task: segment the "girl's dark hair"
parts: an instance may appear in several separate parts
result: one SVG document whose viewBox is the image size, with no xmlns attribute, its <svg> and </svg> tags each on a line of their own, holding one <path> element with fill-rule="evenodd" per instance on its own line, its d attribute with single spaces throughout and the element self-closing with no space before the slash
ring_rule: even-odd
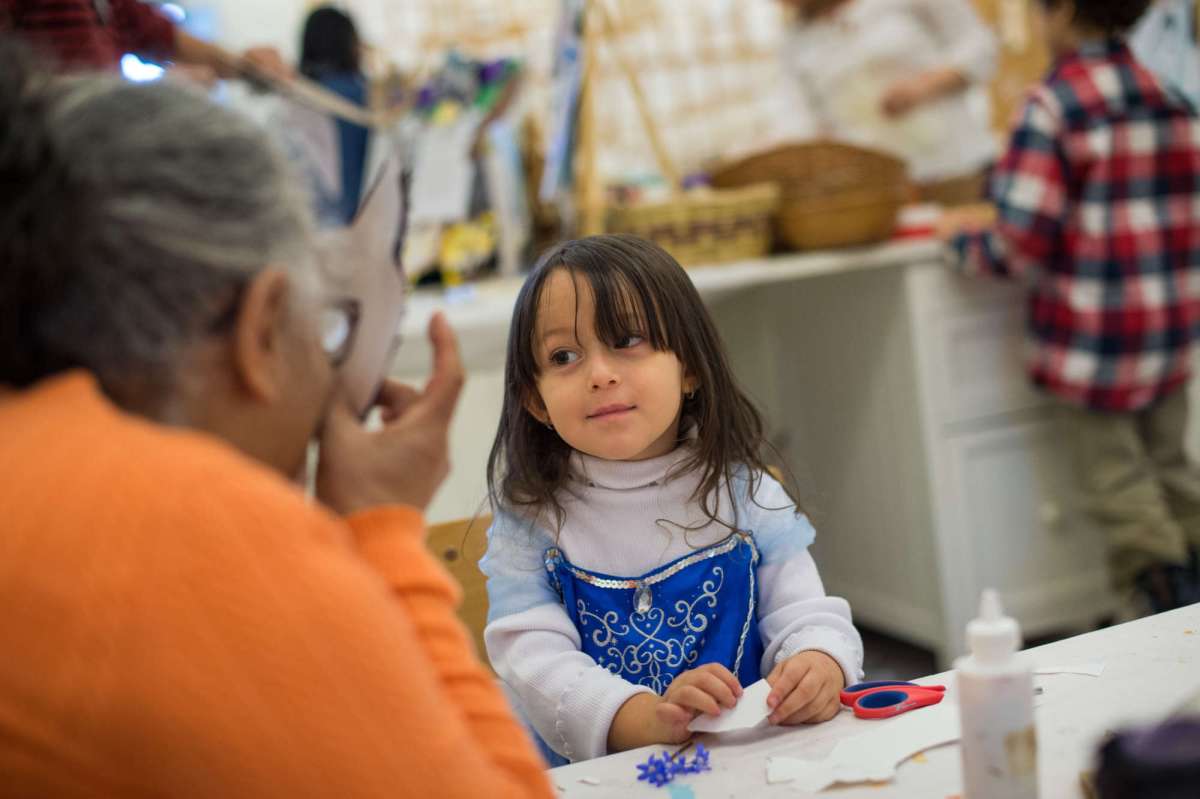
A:
<svg viewBox="0 0 1200 799">
<path fill-rule="evenodd" d="M 1076 22 L 1111 35 L 1124 33 L 1133 28 L 1150 6 L 1153 0 L 1073 0 Z M 1065 0 L 1041 0 L 1043 6 L 1049 9 L 1060 7 Z"/>
<path fill-rule="evenodd" d="M 326 6 L 316 9 L 308 16 L 303 30 L 299 71 L 305 76 L 315 80 L 330 74 L 360 73 L 360 62 L 359 38 L 353 20 L 341 10 Z"/>
<path fill-rule="evenodd" d="M 493 508 L 508 507 L 534 517 L 543 512 L 552 512 L 560 529 L 565 515 L 556 495 L 566 480 L 571 447 L 527 410 L 525 403 L 536 396 L 539 371 L 534 338 L 539 302 L 548 279 L 556 270 L 566 270 L 576 282 L 586 280 L 594 297 L 596 336 L 611 346 L 636 331 L 656 350 L 673 352 L 698 383 L 693 397 L 683 399 L 681 431 L 693 424 L 699 431 L 694 454 L 679 467 L 680 472 L 700 469 L 701 478 L 695 495 L 709 521 L 717 521 L 717 490 L 724 482 L 733 501 L 735 469 L 749 467 L 754 487 L 767 467 L 760 456 L 765 443 L 763 422 L 757 410 L 736 383 L 717 330 L 690 278 L 674 258 L 655 244 L 632 236 L 604 235 L 561 243 L 543 255 L 518 294 L 509 335 L 505 369 L 505 390 L 500 422 L 488 461 L 488 491 Z"/>
</svg>

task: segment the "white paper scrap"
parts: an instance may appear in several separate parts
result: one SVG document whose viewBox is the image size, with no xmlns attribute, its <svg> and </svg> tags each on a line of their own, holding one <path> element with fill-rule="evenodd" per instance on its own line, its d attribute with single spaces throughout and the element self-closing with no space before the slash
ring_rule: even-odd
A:
<svg viewBox="0 0 1200 799">
<path fill-rule="evenodd" d="M 696 732 L 725 732 L 752 728 L 764 723 L 771 711 L 766 702 L 771 687 L 766 680 L 761 680 L 745 688 L 742 696 L 734 708 L 726 710 L 716 717 L 705 715 L 699 716 L 688 725 L 688 730 Z"/>
<path fill-rule="evenodd" d="M 894 778 L 897 766 L 918 753 L 958 740 L 961 734 L 958 707 L 954 703 L 944 702 L 936 706 L 916 710 L 888 720 L 860 722 L 874 728 L 839 742 L 824 759 L 809 761 L 786 757 L 768 758 L 767 769 L 767 783 L 794 782 L 801 790 L 816 792 L 838 783 L 885 782 Z"/>
<path fill-rule="evenodd" d="M 1071 665 L 1056 665 L 1037 667 L 1033 670 L 1035 675 L 1071 674 L 1098 677 L 1103 673 L 1105 666 L 1104 662 L 1098 661 Z"/>
</svg>

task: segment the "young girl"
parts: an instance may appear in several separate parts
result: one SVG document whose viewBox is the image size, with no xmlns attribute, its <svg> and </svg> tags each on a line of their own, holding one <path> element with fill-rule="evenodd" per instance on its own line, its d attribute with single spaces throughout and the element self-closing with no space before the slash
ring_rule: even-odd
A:
<svg viewBox="0 0 1200 799">
<path fill-rule="evenodd" d="M 545 255 L 520 292 L 509 337 L 503 413 L 489 463 L 489 487 L 496 516 L 481 567 L 487 576 L 490 608 L 485 640 L 491 661 L 556 765 L 650 744 L 682 742 L 692 718 L 734 706 L 744 686 L 768 677 L 772 724 L 821 722 L 837 714 L 839 689 L 860 679 L 862 648 L 845 600 L 827 597 L 808 549 L 814 529 L 764 467 L 762 420 L 734 380 L 713 322 L 685 271 L 661 248 L 633 237 L 601 236 L 562 244 Z"/>
</svg>

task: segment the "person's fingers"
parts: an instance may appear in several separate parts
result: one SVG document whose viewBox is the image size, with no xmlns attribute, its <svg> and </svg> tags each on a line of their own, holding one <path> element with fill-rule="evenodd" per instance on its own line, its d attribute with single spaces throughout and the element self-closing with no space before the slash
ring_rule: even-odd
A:
<svg viewBox="0 0 1200 799">
<path fill-rule="evenodd" d="M 713 663 L 702 666 L 699 670 L 713 675 L 726 685 L 734 697 L 740 697 L 743 692 L 742 686 L 735 675 L 727 668 L 721 664 Z"/>
<path fill-rule="evenodd" d="M 827 703 L 824 709 L 814 720 L 820 722 L 827 721 L 837 716 L 842 711 L 842 706 L 839 698 L 834 695 Z"/>
<path fill-rule="evenodd" d="M 731 708 L 735 706 L 738 700 L 730 686 L 716 675 L 708 672 L 699 672 L 692 684 L 706 693 L 720 705 L 727 708 Z"/>
<path fill-rule="evenodd" d="M 672 702 L 660 702 L 655 709 L 656 719 L 668 731 L 670 740 L 663 743 L 679 743 L 689 737 L 690 733 L 687 729 L 688 724 L 697 716 L 696 712 Z"/>
<path fill-rule="evenodd" d="M 443 314 L 438 311 L 430 320 L 428 335 L 433 348 L 433 370 L 424 392 L 432 414 L 447 422 L 452 416 L 465 379 L 457 338 Z"/>
<path fill-rule="evenodd" d="M 721 714 L 721 708 L 715 699 L 702 689 L 694 685 L 687 685 L 679 691 L 671 698 L 671 702 L 696 711 L 715 716 Z"/>
<path fill-rule="evenodd" d="M 279 52 L 275 48 L 258 46 L 247 49 L 242 56 L 242 61 L 247 64 L 279 79 L 289 79 L 294 77 L 294 71 L 283 59 Z"/>
<path fill-rule="evenodd" d="M 811 715 L 814 710 L 814 703 L 818 707 L 822 707 L 826 699 L 821 693 L 821 681 L 818 675 L 810 670 L 805 672 L 804 677 L 797 683 L 795 687 L 772 712 L 768 722 L 772 724 L 779 724 L 790 718 L 799 714 L 803 717 Z"/>
<path fill-rule="evenodd" d="M 412 387 L 389 378 L 382 384 L 374 405 L 380 408 L 382 421 L 386 424 L 394 421 L 404 415 L 422 396 L 421 392 Z"/>
<path fill-rule="evenodd" d="M 786 726 L 795 726 L 805 724 L 812 724 L 825 722 L 835 717 L 841 710 L 840 702 L 835 698 L 822 704 L 818 702 L 800 710 L 781 723 Z"/>
<path fill-rule="evenodd" d="M 767 697 L 767 705 L 774 711 L 773 715 L 783 718 L 787 715 L 779 713 L 779 707 L 794 691 L 796 687 L 809 671 L 809 666 L 802 661 L 794 661 L 790 659 L 778 664 L 772 672 L 775 677 L 773 681 L 769 676 L 768 681 L 772 688 Z"/>
</svg>

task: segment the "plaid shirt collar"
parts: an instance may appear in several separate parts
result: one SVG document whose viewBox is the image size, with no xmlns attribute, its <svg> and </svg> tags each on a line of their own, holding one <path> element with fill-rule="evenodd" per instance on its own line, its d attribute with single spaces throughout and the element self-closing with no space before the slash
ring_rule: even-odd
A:
<svg viewBox="0 0 1200 799">
<path fill-rule="evenodd" d="M 1051 80 L 1060 74 L 1064 68 L 1077 62 L 1083 62 L 1100 60 L 1107 61 L 1129 61 L 1134 58 L 1125 38 L 1113 36 L 1086 40 L 1073 50 L 1068 51 L 1057 58 L 1051 72 Z"/>
</svg>

